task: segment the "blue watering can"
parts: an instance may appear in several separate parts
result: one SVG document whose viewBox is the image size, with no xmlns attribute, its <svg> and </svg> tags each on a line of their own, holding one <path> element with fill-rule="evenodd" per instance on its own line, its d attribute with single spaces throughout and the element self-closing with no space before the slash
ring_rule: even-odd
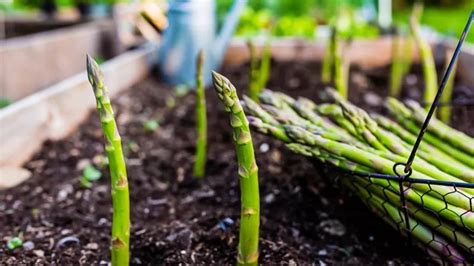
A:
<svg viewBox="0 0 474 266">
<path fill-rule="evenodd" d="M 159 51 L 159 64 L 161 75 L 167 83 L 175 85 L 184 84 L 193 86 L 195 82 L 195 63 L 196 57 L 200 49 L 203 49 L 205 58 L 204 69 L 204 81 L 207 86 L 211 81 L 211 71 L 217 69 L 221 62 L 228 43 L 239 20 L 240 14 L 245 6 L 247 0 L 235 0 L 231 9 L 227 15 L 223 26 L 218 36 L 216 32 L 216 19 L 215 0 L 176 0 L 171 2 L 168 14 L 168 21 L 169 25 L 164 32 L 162 44 Z"/>
</svg>

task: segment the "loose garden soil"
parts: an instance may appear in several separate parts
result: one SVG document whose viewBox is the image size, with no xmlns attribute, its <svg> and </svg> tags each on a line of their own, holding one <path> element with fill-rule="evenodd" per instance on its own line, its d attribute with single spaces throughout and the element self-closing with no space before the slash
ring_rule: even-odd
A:
<svg viewBox="0 0 474 266">
<path fill-rule="evenodd" d="M 226 265 L 235 263 L 240 205 L 237 169 L 228 118 L 212 89 L 207 91 L 209 136 L 207 172 L 205 179 L 197 180 L 192 175 L 193 154 L 195 137 L 193 93 L 178 98 L 171 88 L 150 77 L 123 93 L 113 101 L 127 158 L 131 199 L 131 263 L 135 265 L 183 264 Z M 260 260 L 261 264 L 338 264 L 345 263 L 371 265 L 395 263 L 426 264 L 426 255 L 415 247 L 409 245 L 398 233 L 365 208 L 361 201 L 333 185 L 338 173 L 333 171 L 325 175 L 307 159 L 285 149 L 283 144 L 261 135 L 253 134 L 260 174 L 261 209 Z M 60 141 L 47 141 L 41 150 L 24 166 L 32 172 L 32 178 L 15 188 L 0 192 L 0 264 L 55 264 L 60 265 L 83 264 L 106 264 L 110 262 L 109 249 L 111 221 L 111 203 L 108 170 L 102 167 L 103 177 L 89 189 L 83 188 L 79 181 L 84 165 L 93 162 L 97 165 L 104 153 L 102 132 L 97 114 L 93 111 L 85 122 L 69 137 Z M 323 87 L 319 79 L 320 65 L 316 62 L 274 62 L 269 88 L 285 92 L 293 96 L 303 95 L 317 100 Z M 354 67 L 351 76 L 350 99 L 369 110 L 380 111 L 381 97 L 386 95 L 388 67 L 364 71 Z M 474 136 L 473 107 L 455 108 L 454 126 Z M 241 92 L 247 88 L 248 65 L 237 67 L 225 67 L 223 71 Z M 415 66 L 404 84 L 403 97 L 420 98 L 420 66 Z M 9 252 L 4 244 L 10 237 L 19 235 L 27 242 L 23 247 Z M 460 84 L 456 87 L 455 98 L 474 98 L 474 88 Z M 161 126 L 154 132 L 145 132 L 143 122 L 156 118 Z"/>
</svg>

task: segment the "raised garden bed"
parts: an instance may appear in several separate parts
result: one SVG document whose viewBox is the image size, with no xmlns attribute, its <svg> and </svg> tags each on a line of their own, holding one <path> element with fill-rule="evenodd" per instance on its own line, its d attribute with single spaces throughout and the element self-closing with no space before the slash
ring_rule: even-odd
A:
<svg viewBox="0 0 474 266">
<path fill-rule="evenodd" d="M 230 264 L 235 263 L 239 209 L 239 196 L 237 169 L 227 117 L 213 90 L 207 91 L 209 123 L 209 148 L 207 174 L 204 180 L 195 180 L 192 175 L 195 133 L 194 122 L 194 99 L 192 95 L 176 97 L 173 90 L 150 76 L 115 97 L 114 106 L 127 155 L 132 207 L 131 250 L 133 264 L 179 263 Z M 332 186 L 332 176 L 321 176 L 311 162 L 290 152 L 279 142 L 254 133 L 257 160 L 260 167 L 262 206 L 260 263 L 286 263 L 310 264 L 314 262 L 368 264 L 397 263 L 425 263 L 426 256 L 414 247 L 404 245 L 405 240 L 395 231 L 367 210 L 357 199 L 342 194 Z M 0 192 L 0 211 L 5 212 L 5 219 L 0 220 L 0 227 L 5 238 L 23 233 L 23 238 L 35 245 L 29 250 L 19 249 L 12 252 L 0 249 L 0 264 L 34 263 L 39 260 L 46 263 L 69 264 L 79 263 L 94 264 L 109 262 L 110 224 L 111 211 L 108 173 L 103 169 L 104 175 L 92 189 L 85 189 L 80 186 L 81 165 L 103 153 L 103 139 L 97 115 L 93 112 L 76 131 L 63 140 L 46 142 L 40 151 L 23 165 L 32 172 L 32 178 L 16 188 Z M 320 65 L 317 61 L 274 61 L 269 88 L 296 96 L 305 96 L 316 100 L 323 86 L 319 79 Z M 369 110 L 380 111 L 380 98 L 386 95 L 388 67 L 382 66 L 370 70 L 354 67 L 351 75 L 350 98 L 353 102 Z M 242 93 L 247 87 L 248 65 L 229 64 L 222 70 Z M 454 126 L 473 135 L 472 108 L 461 107 L 455 109 Z M 414 66 L 409 84 L 404 85 L 403 96 L 419 99 L 420 95 L 415 93 L 421 85 L 420 66 Z M 460 80 L 455 89 L 455 97 L 472 97 L 474 93 L 473 85 Z M 160 120 L 160 127 L 154 132 L 145 131 L 143 123 L 151 119 Z"/>
<path fill-rule="evenodd" d="M 78 73 L 84 69 L 83 61 L 86 53 L 106 59 L 117 55 L 119 48 L 119 44 L 116 40 L 113 20 L 102 20 L 76 25 L 56 23 L 42 23 L 44 27 L 34 26 L 31 34 L 0 40 L 0 74 L 0 97 L 15 101 Z M 39 32 L 38 27 L 47 31 Z M 23 28 L 30 23 L 24 23 Z M 25 73 L 28 73 L 28 78 L 25 78 Z M 10 25 L 7 30 L 13 26 Z"/>
</svg>

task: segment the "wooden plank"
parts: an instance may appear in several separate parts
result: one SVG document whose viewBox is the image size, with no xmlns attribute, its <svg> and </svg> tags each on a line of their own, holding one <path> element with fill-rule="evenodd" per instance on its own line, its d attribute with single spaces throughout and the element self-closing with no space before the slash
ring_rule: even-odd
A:
<svg viewBox="0 0 474 266">
<path fill-rule="evenodd" d="M 350 57 L 351 63 L 367 68 L 374 67 L 383 66 L 391 62 L 391 37 L 383 37 L 375 40 L 355 40 L 347 49 L 347 56 Z M 301 60 L 321 60 L 324 54 L 325 42 L 288 38 L 286 39 L 277 39 L 273 41 L 271 49 L 273 58 L 280 61 Z M 238 39 L 232 41 L 224 58 L 224 64 L 238 65 L 248 61 L 249 54 L 245 39 Z M 418 52 L 414 48 L 413 56 L 414 60 L 418 60 Z M 256 42 L 257 46 L 263 48 L 263 41 L 261 40 Z"/>
<path fill-rule="evenodd" d="M 41 146 L 46 139 L 60 139 L 71 133 L 85 118 L 89 110 L 95 106 L 95 102 L 93 94 L 87 80 L 85 71 L 72 77 L 49 88 L 29 96 L 4 109 L 0 110 L 0 141 L 1 145 L 0 156 L 0 167 L 19 167 L 33 155 Z M 106 83 L 110 90 L 112 96 L 134 84 L 148 75 L 152 63 L 151 58 L 155 58 L 156 47 L 148 46 L 137 50 L 125 53 L 107 62 L 101 66 L 106 78 Z M 83 60 L 83 69 L 85 69 L 85 54 Z"/>
<path fill-rule="evenodd" d="M 113 22 L 110 20 L 101 21 L 88 23 L 9 39 L 0 41 L 0 97 L 4 97 L 10 100 L 17 100 L 33 93 L 34 92 L 80 72 L 83 67 L 83 60 L 84 54 L 99 55 L 103 55 L 103 45 L 107 39 L 112 37 L 114 29 Z M 113 41 L 108 41 L 113 46 Z M 27 72 L 28 78 L 24 78 Z"/>
</svg>

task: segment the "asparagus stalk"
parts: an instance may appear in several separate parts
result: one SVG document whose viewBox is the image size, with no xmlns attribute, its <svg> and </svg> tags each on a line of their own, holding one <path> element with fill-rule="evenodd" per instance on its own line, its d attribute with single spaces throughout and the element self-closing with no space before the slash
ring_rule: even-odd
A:
<svg viewBox="0 0 474 266">
<path fill-rule="evenodd" d="M 411 216 L 422 222 L 428 226 L 434 229 L 448 239 L 458 244 L 468 252 L 469 248 L 474 246 L 474 239 L 466 234 L 458 228 L 456 228 L 450 224 L 439 218 L 444 218 L 450 215 L 443 215 L 443 209 L 437 210 L 429 209 L 429 212 L 424 209 L 425 205 L 420 208 L 407 200 L 406 205 Z M 394 207 L 401 208 L 400 196 L 396 193 L 374 184 L 366 179 L 359 177 L 361 178 L 355 178 L 352 183 L 345 181 L 349 187 L 356 185 L 360 190 L 364 190 L 375 194 L 382 199 L 388 200 Z M 458 225 L 462 224 L 460 216 L 451 214 L 451 216 L 456 219 Z"/>
<path fill-rule="evenodd" d="M 470 137 L 464 133 L 456 130 L 448 126 L 434 117 L 430 120 L 430 124 L 428 126 L 428 130 L 440 138 L 447 141 L 462 150 L 469 155 L 474 156 L 474 138 Z M 412 110 L 413 116 L 412 116 L 419 124 L 423 123 L 427 115 L 426 111 L 416 102 L 409 99 L 406 103 L 410 108 Z"/>
<path fill-rule="evenodd" d="M 397 27 L 392 38 L 392 62 L 391 67 L 390 84 L 389 95 L 395 97 L 401 94 L 400 92 L 404 75 L 403 70 L 404 72 L 404 67 L 402 57 L 403 57 L 402 44 L 402 39 L 400 35 L 400 31 Z"/>
<path fill-rule="evenodd" d="M 252 41 L 248 41 L 247 44 L 249 50 L 250 56 L 250 61 L 249 82 L 249 95 L 251 99 L 257 102 L 258 102 L 259 89 L 258 72 L 258 65 L 257 50 L 255 45 Z"/>
<path fill-rule="evenodd" d="M 239 265 L 257 265 L 258 261 L 259 220 L 260 216 L 258 169 L 255 159 L 253 145 L 248 122 L 238 98 L 236 90 L 227 78 L 213 71 L 213 81 L 215 89 L 219 98 L 225 106 L 225 110 L 230 114 L 230 123 L 233 130 L 233 136 L 239 167 L 239 173 L 241 192 L 241 211 L 240 230 L 238 256 L 237 260 Z"/>
<path fill-rule="evenodd" d="M 270 39 L 268 39 L 265 43 L 262 53 L 261 62 L 260 61 L 259 82 L 259 93 L 264 89 L 270 77 L 271 59 L 271 46 Z"/>
<path fill-rule="evenodd" d="M 195 177 L 203 177 L 205 174 L 206 159 L 207 139 L 207 128 L 206 103 L 204 87 L 203 78 L 203 71 L 204 57 L 203 50 L 200 50 L 196 62 L 196 118 L 197 138 L 195 160 L 193 172 Z"/>
<path fill-rule="evenodd" d="M 444 89 L 443 93 L 441 96 L 441 102 L 447 103 L 451 102 L 452 101 L 452 97 L 454 85 L 454 80 L 455 80 L 457 64 L 455 64 L 452 69 L 452 73 L 449 77 Z M 447 124 L 451 123 L 450 122 L 451 114 L 451 107 L 449 104 L 447 105 L 438 107 L 438 116 L 441 121 Z M 451 56 L 453 53 L 453 51 L 449 50 L 446 53 L 446 61 L 445 65 L 447 70 L 447 68 L 451 60 Z"/>
<path fill-rule="evenodd" d="M 250 41 L 247 43 L 249 48 L 250 56 L 249 94 L 250 98 L 258 103 L 258 96 L 263 89 L 266 85 L 270 76 L 271 58 L 271 49 L 270 42 L 271 41 L 267 40 L 262 51 L 260 62 L 257 57 L 257 49 L 253 42 Z"/>
<path fill-rule="evenodd" d="M 435 233 L 430 229 L 410 216 L 408 217 L 409 231 L 408 233 L 405 229 L 407 225 L 403 215 L 400 210 L 385 201 L 378 196 L 373 194 L 369 194 L 367 190 L 355 183 L 356 193 L 361 199 L 367 199 L 362 201 L 370 208 L 375 208 L 376 209 L 375 213 L 380 214 L 388 223 L 406 234 L 409 233 L 425 245 L 432 249 L 439 254 L 446 257 L 450 261 L 453 263 L 463 263 L 467 262 L 466 258 L 452 245 L 442 237 Z"/>
<path fill-rule="evenodd" d="M 296 142 L 312 146 L 316 146 L 329 152 L 336 155 L 341 156 L 357 163 L 373 169 L 378 173 L 393 174 L 393 169 L 394 162 L 385 158 L 375 155 L 372 153 L 354 146 L 326 139 L 320 136 L 312 134 L 300 127 L 289 125 L 284 126 L 285 131 L 290 138 Z M 434 196 L 445 200 L 451 204 L 468 210 L 471 209 L 470 202 L 470 195 L 466 192 L 461 192 L 456 189 L 448 187 L 441 187 L 434 192 L 430 187 L 424 184 L 419 184 L 417 183 L 412 186 L 422 192 L 426 192 Z M 413 170 L 412 177 L 430 180 L 434 180 L 435 179 L 415 169 Z M 430 170 L 425 168 L 424 165 L 417 164 L 417 169 L 421 169 L 426 172 L 430 172 Z"/>
<path fill-rule="evenodd" d="M 423 5 L 421 3 L 417 2 L 414 7 L 413 13 L 410 19 L 410 28 L 415 41 L 418 46 L 423 66 L 423 73 L 425 82 L 425 86 L 424 99 L 425 103 L 430 103 L 433 101 L 436 94 L 437 88 L 437 77 L 436 68 L 434 60 L 432 53 L 431 48 L 428 43 L 422 38 L 420 30 L 419 21 L 423 9 Z M 429 108 L 429 104 L 428 104 L 426 108 L 427 109 Z"/>
<path fill-rule="evenodd" d="M 87 56 L 87 69 L 89 81 L 94 90 L 99 115 L 106 142 L 105 147 L 109 162 L 109 169 L 111 177 L 111 189 L 113 205 L 112 234 L 112 265 L 129 265 L 129 250 L 130 210 L 129 193 L 125 160 L 123 154 L 121 140 L 114 117 L 114 114 L 110 100 L 108 96 L 108 91 L 104 83 L 103 75 L 97 63 L 89 56 Z"/>
<path fill-rule="evenodd" d="M 341 39 L 336 32 L 335 50 L 334 65 L 334 78 L 335 88 L 344 99 L 348 99 L 348 88 L 349 70 L 350 64 L 346 54 L 344 54 L 344 47 L 342 39 Z"/>
<path fill-rule="evenodd" d="M 403 140 L 390 132 L 380 129 L 375 121 L 374 122 L 365 111 L 343 100 L 339 100 L 345 116 L 353 123 L 354 127 L 358 129 L 359 134 L 363 135 L 367 143 L 379 150 L 386 150 L 379 148 L 379 146 L 386 147 L 396 154 L 398 154 L 408 158 L 410 154 L 410 149 L 403 145 Z M 462 167 L 454 166 L 447 162 L 421 150 L 418 152 L 424 160 L 415 158 L 415 164 L 423 164 L 425 168 L 420 171 L 429 170 L 428 174 L 438 179 L 458 182 L 457 176 L 458 177 L 469 182 L 474 182 L 474 170 L 463 166 Z M 443 173 L 439 169 L 444 169 Z M 439 167 L 440 168 L 433 167 L 432 165 Z"/>
<path fill-rule="evenodd" d="M 406 76 L 410 71 L 412 62 L 414 43 L 414 38 L 409 34 L 407 35 L 406 35 L 403 41 L 402 65 L 402 76 Z"/>
<path fill-rule="evenodd" d="M 407 200 L 414 203 L 419 207 L 412 206 L 412 211 L 417 210 L 417 208 L 429 210 L 431 212 L 435 213 L 447 221 L 454 223 L 461 228 L 466 228 L 468 231 L 474 229 L 474 218 L 470 217 L 473 212 L 446 203 L 442 200 L 423 193 L 412 188 L 404 186 L 404 194 Z M 334 155 L 318 148 L 296 143 L 290 143 L 286 146 L 294 152 L 310 157 L 314 157 L 345 170 L 369 173 L 375 172 L 373 169 Z M 394 181 L 373 178 L 367 179 L 361 177 L 357 177 L 356 180 L 363 180 L 367 190 L 372 190 L 385 188 L 384 192 L 379 196 L 387 198 L 390 195 L 395 204 L 400 202 L 398 184 Z"/>
<path fill-rule="evenodd" d="M 325 53 L 323 58 L 322 69 L 321 78 L 323 83 L 330 83 L 333 76 L 334 66 L 334 61 L 336 50 L 336 31 L 334 27 L 330 27 L 330 35 L 327 41 L 326 46 Z"/>
<path fill-rule="evenodd" d="M 393 98 L 389 98 L 386 102 L 386 106 L 390 112 L 402 126 L 410 131 L 414 134 L 419 134 L 420 127 L 417 123 L 411 120 L 413 115 L 409 109 L 397 100 Z M 458 161 L 469 167 L 474 168 L 474 160 L 472 160 L 472 156 L 468 154 L 461 150 L 455 148 L 448 144 L 429 132 L 425 132 L 423 141 L 424 140 L 451 156 Z"/>
</svg>

